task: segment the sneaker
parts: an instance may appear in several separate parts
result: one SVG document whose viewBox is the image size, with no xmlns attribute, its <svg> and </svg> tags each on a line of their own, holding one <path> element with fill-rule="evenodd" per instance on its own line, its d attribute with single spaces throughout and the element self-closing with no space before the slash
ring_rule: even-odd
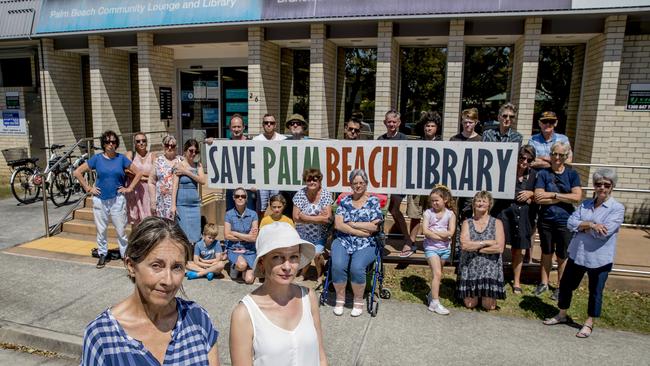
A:
<svg viewBox="0 0 650 366">
<path fill-rule="evenodd" d="M 234 266 L 233 266 L 230 268 L 229 275 L 233 280 L 237 279 L 237 278 L 239 274 L 239 270 L 238 272 Z"/>
<path fill-rule="evenodd" d="M 432 302 L 431 302 L 428 308 L 431 311 L 441 315 L 447 315 L 450 313 L 448 309 L 443 306 L 440 302 L 438 302 L 435 304 Z"/>
<path fill-rule="evenodd" d="M 106 255 L 100 255 L 96 267 L 98 269 L 104 268 L 106 263 Z"/>
<path fill-rule="evenodd" d="M 535 288 L 534 295 L 536 296 L 540 296 L 549 289 L 547 284 L 541 284 L 541 283 Z"/>
<path fill-rule="evenodd" d="M 558 300 L 559 294 L 559 288 L 558 288 L 554 290 L 550 297 L 551 300 L 556 301 Z"/>
<path fill-rule="evenodd" d="M 211 272 L 210 272 L 206 274 L 206 277 L 208 281 L 212 281 L 214 279 L 215 273 Z"/>
</svg>

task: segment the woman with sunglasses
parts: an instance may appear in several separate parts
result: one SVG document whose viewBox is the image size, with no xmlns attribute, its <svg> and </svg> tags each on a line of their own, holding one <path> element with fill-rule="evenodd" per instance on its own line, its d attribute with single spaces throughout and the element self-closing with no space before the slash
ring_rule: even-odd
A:
<svg viewBox="0 0 650 366">
<path fill-rule="evenodd" d="M 233 280 L 238 277 L 239 272 L 242 272 L 244 281 L 248 284 L 252 284 L 255 278 L 253 271 L 256 254 L 255 242 L 257 238 L 258 230 L 258 217 L 256 211 L 247 208 L 247 191 L 240 187 L 233 190 L 233 199 L 235 203 L 235 207 L 226 212 L 224 220 L 224 234 L 226 250 L 230 264 L 230 275 Z"/>
<path fill-rule="evenodd" d="M 520 279 L 523 261 L 523 251 L 531 249 L 531 239 L 537 213 L 537 207 L 534 202 L 534 192 L 537 174 L 535 170 L 530 168 L 530 164 L 534 161 L 536 156 L 535 149 L 530 145 L 524 145 L 519 150 L 517 168 L 515 191 L 515 200 L 505 201 L 504 209 L 500 212 L 499 217 L 502 221 L 504 228 L 506 243 L 510 243 L 512 255 L 512 267 L 514 276 L 513 283 L 513 293 L 517 295 L 522 294 L 522 289 L 520 283 Z"/>
<path fill-rule="evenodd" d="M 195 160 L 199 154 L 199 142 L 192 138 L 185 142 L 183 150 L 184 151 L 183 160 L 176 165 L 175 174 L 173 178 L 172 201 L 172 211 L 176 213 L 176 220 L 181 228 L 185 233 L 191 243 L 197 243 L 201 238 L 201 218 L 200 207 L 201 199 L 199 195 L 198 184 L 204 185 L 206 181 L 203 171 L 202 165 Z"/>
<path fill-rule="evenodd" d="M 174 220 L 175 214 L 173 210 L 172 197 L 174 171 L 180 160 L 176 152 L 177 142 L 174 136 L 168 135 L 163 138 L 164 153 L 156 158 L 148 178 L 151 211 L 153 215 Z"/>
<path fill-rule="evenodd" d="M 302 239 L 313 243 L 316 247 L 316 255 L 314 259 L 317 272 L 317 278 L 320 279 L 324 266 L 324 260 L 322 255 L 324 251 L 326 242 L 329 235 L 329 226 L 331 222 L 332 214 L 331 204 L 333 204 L 332 195 L 326 188 L 322 187 L 322 179 L 323 175 L 319 169 L 306 169 L 303 173 L 303 181 L 306 186 L 297 192 L 293 198 L 293 209 L 292 216 L 296 225 L 296 229 Z M 303 275 L 300 271 L 298 276 Z"/>
<path fill-rule="evenodd" d="M 128 158 L 116 151 L 119 146 L 119 139 L 115 131 L 107 130 L 100 137 L 103 153 L 96 154 L 74 171 L 74 175 L 86 192 L 92 194 L 94 220 L 97 232 L 96 238 L 97 242 L 99 259 L 96 267 L 99 269 L 105 266 L 108 251 L 107 242 L 107 236 L 109 217 L 117 232 L 120 253 L 123 258 L 127 249 L 128 239 L 126 233 L 127 218 L 126 209 L 126 199 L 124 195 L 132 192 L 135 186 L 140 180 L 142 173 Z M 83 176 L 84 173 L 95 169 L 97 178 L 94 186 L 90 186 Z M 126 186 L 126 169 L 130 170 L 136 174 L 130 185 Z"/>
<path fill-rule="evenodd" d="M 587 272 L 589 293 L 587 317 L 581 330 L 575 335 L 579 338 L 586 338 L 590 336 L 593 329 L 595 319 L 601 316 L 602 297 L 605 283 L 612 268 L 616 247 L 618 233 L 624 218 L 625 207 L 611 196 L 613 190 L 617 182 L 617 175 L 614 169 L 606 168 L 600 168 L 593 174 L 592 179 L 594 187 L 594 197 L 584 201 L 571 216 L 568 220 L 567 226 L 574 235 L 568 249 L 569 258 L 561 281 L 558 301 L 559 313 L 552 318 L 545 320 L 543 324 L 550 325 L 564 323 L 568 321 L 567 311 L 571 304 L 572 294 L 578 287 L 583 277 Z"/>
<path fill-rule="evenodd" d="M 534 199 L 536 203 L 540 205 L 540 212 L 538 226 L 542 255 L 541 281 L 535 290 L 535 295 L 539 296 L 549 289 L 549 279 L 552 263 L 552 257 L 555 252 L 558 265 L 558 281 L 561 281 L 566 263 L 567 249 L 572 236 L 571 232 L 567 227 L 567 221 L 574 210 L 574 205 L 578 204 L 582 198 L 581 182 L 577 172 L 565 164 L 571 152 L 570 144 L 563 142 L 556 142 L 551 146 L 550 161 L 551 167 L 539 171 L 536 179 Z M 551 300 L 557 300 L 558 290 L 556 289 L 551 296 Z"/>
<path fill-rule="evenodd" d="M 137 169 L 142 172 L 142 176 L 138 184 L 136 184 L 133 192 L 126 194 L 128 221 L 131 225 L 137 225 L 145 218 L 151 216 L 151 208 L 148 190 L 148 176 L 152 169 L 155 155 L 147 150 L 147 137 L 143 132 L 139 132 L 134 135 L 134 151 L 128 151 L 126 155 Z M 128 183 L 132 182 L 135 174 L 127 169 Z"/>
</svg>

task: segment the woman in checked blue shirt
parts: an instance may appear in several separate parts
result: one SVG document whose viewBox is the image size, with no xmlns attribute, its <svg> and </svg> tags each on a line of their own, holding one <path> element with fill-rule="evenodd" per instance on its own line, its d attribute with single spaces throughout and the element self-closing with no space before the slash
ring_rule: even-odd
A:
<svg viewBox="0 0 650 366">
<path fill-rule="evenodd" d="M 135 285 L 133 293 L 123 301 L 103 312 L 86 327 L 83 340 L 82 366 L 91 365 L 208 365 L 212 366 L 219 365 L 217 345 L 218 331 L 214 328 L 206 310 L 194 302 L 175 297 L 183 281 L 190 244 L 180 227 L 172 220 L 156 217 L 148 217 L 140 223 L 130 237 L 125 260 L 128 276 Z"/>
<path fill-rule="evenodd" d="M 552 325 L 564 323 L 568 321 L 567 311 L 571 305 L 572 294 L 578 287 L 585 273 L 587 272 L 589 283 L 588 316 L 583 325 L 582 329 L 575 335 L 579 338 L 586 338 L 590 336 L 593 329 L 595 318 L 600 317 L 601 311 L 603 290 L 614 260 L 617 237 L 620 226 L 623 222 L 625 207 L 611 196 L 617 181 L 617 174 L 613 169 L 602 168 L 593 173 L 594 198 L 586 200 L 573 213 L 568 220 L 567 226 L 574 235 L 569 245 L 568 252 L 569 258 L 560 284 L 558 301 L 559 313 L 553 317 L 545 320 L 543 324 Z"/>
</svg>

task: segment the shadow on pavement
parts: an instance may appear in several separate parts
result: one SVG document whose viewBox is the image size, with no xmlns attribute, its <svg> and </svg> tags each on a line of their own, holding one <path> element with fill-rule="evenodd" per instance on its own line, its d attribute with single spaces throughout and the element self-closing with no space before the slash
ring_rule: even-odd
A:
<svg viewBox="0 0 650 366">
<path fill-rule="evenodd" d="M 519 305 L 522 309 L 534 313 L 537 318 L 541 320 L 552 317 L 557 314 L 558 310 L 557 307 L 548 304 L 544 302 L 539 298 L 535 296 L 528 295 L 524 295 Z"/>
</svg>

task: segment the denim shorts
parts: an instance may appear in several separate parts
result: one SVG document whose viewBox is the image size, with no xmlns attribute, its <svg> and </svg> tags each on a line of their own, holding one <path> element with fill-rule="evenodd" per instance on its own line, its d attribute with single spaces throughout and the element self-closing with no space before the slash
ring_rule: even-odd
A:
<svg viewBox="0 0 650 366">
<path fill-rule="evenodd" d="M 236 262 L 239 256 L 242 256 L 248 265 L 249 268 L 252 269 L 256 258 L 256 254 L 254 253 L 234 253 L 233 251 L 229 250 L 227 252 L 228 259 L 233 266 Z"/>
<path fill-rule="evenodd" d="M 442 260 L 448 260 L 450 256 L 451 250 L 450 252 L 450 248 L 441 249 L 435 248 L 425 248 L 425 258 L 429 258 L 435 255 L 439 257 Z"/>
</svg>

